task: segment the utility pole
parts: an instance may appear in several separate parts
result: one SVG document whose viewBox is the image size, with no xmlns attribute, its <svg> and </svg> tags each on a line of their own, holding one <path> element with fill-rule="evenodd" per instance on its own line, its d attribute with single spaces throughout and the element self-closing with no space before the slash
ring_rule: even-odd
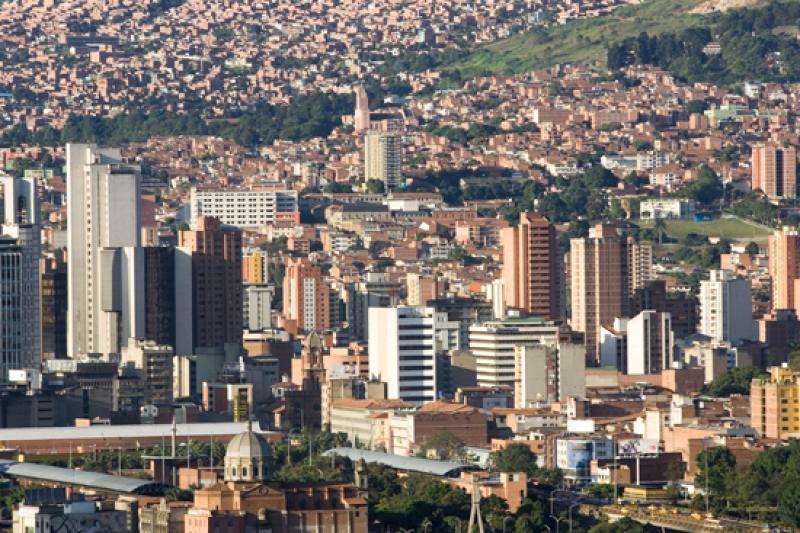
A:
<svg viewBox="0 0 800 533">
<path fill-rule="evenodd" d="M 478 474 L 472 473 L 472 483 L 471 506 L 469 522 L 467 531 L 471 533 L 477 520 L 477 522 L 479 533 L 485 533 L 480 507 L 480 492 L 478 478 Z"/>
</svg>

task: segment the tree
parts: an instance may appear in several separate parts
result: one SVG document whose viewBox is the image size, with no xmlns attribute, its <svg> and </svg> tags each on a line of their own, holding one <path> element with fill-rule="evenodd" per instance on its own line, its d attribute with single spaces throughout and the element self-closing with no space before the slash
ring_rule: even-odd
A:
<svg viewBox="0 0 800 533">
<path fill-rule="evenodd" d="M 653 229 L 657 235 L 659 244 L 663 244 L 663 236 L 667 230 L 666 222 L 661 218 L 655 218 Z"/>
<path fill-rule="evenodd" d="M 759 245 L 755 242 L 751 241 L 746 247 L 745 250 L 747 254 L 752 255 L 758 255 L 760 251 L 760 249 Z"/>
<path fill-rule="evenodd" d="M 497 472 L 525 472 L 529 477 L 533 477 L 537 471 L 537 460 L 536 456 L 527 445 L 520 443 L 512 443 L 501 450 L 491 453 L 489 460 L 490 469 Z"/>
<path fill-rule="evenodd" d="M 698 202 L 705 205 L 710 205 L 722 198 L 724 192 L 724 188 L 721 181 L 714 171 L 707 165 L 704 164 L 699 167 L 697 179 L 682 189 L 680 193 L 682 196 L 695 199 Z"/>
<path fill-rule="evenodd" d="M 765 375 L 760 369 L 753 367 L 738 367 L 729 370 L 704 386 L 703 392 L 712 396 L 719 397 L 727 397 L 733 394 L 749 394 L 750 389 L 750 385 L 753 379 Z"/>
<path fill-rule="evenodd" d="M 441 431 L 433 434 L 423 445 L 421 449 L 423 455 L 428 456 L 430 451 L 439 459 L 459 461 L 464 460 L 466 453 L 465 445 L 463 441 L 448 431 Z"/>
<path fill-rule="evenodd" d="M 385 186 L 383 181 L 375 179 L 369 179 L 367 182 L 367 191 L 372 194 L 383 194 L 385 191 Z"/>
<path fill-rule="evenodd" d="M 707 486 L 710 494 L 724 499 L 728 491 L 726 483 L 733 472 L 736 465 L 736 459 L 727 447 L 713 447 L 704 450 L 698 454 L 696 461 L 698 469 L 698 473 L 695 478 L 695 486 L 702 487 Z"/>
</svg>

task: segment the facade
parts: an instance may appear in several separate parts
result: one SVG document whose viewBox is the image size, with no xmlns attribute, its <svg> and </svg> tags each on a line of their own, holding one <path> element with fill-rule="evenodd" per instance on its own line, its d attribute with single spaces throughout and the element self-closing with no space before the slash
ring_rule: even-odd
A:
<svg viewBox="0 0 800 533">
<path fill-rule="evenodd" d="M 140 179 L 138 167 L 125 164 L 118 149 L 82 144 L 67 144 L 68 231 L 68 289 L 69 299 L 68 322 L 68 356 L 78 358 L 90 353 L 109 354 L 119 353 L 125 340 L 131 337 L 141 337 L 144 333 L 143 295 L 140 282 L 143 270 L 140 242 Z"/>
<path fill-rule="evenodd" d="M 515 384 L 515 347 L 539 345 L 554 346 L 558 343 L 560 331 L 559 324 L 534 317 L 527 318 L 512 318 L 471 325 L 469 336 L 469 346 L 475 357 L 478 386 L 484 387 L 507 386 L 514 388 Z"/>
<path fill-rule="evenodd" d="M 700 325 L 698 332 L 708 336 L 715 342 L 729 342 L 734 345 L 742 341 L 755 339 L 755 327 L 752 316 L 752 288 L 749 280 L 737 279 L 730 271 L 720 270 L 711 270 L 710 279 L 701 281 L 699 297 L 701 310 Z"/>
<path fill-rule="evenodd" d="M 274 287 L 269 285 L 245 285 L 244 289 L 243 316 L 243 323 L 248 330 L 255 331 L 270 329 L 273 327 L 272 316 L 272 303 L 274 292 Z"/>
<path fill-rule="evenodd" d="M 785 366 L 771 367 L 769 377 L 762 379 L 754 379 L 751 385 L 750 395 L 751 425 L 759 434 L 761 438 L 777 439 L 786 440 L 800 437 L 800 373 Z"/>
<path fill-rule="evenodd" d="M 627 321 L 626 368 L 620 370 L 629 374 L 660 374 L 662 370 L 671 368 L 672 358 L 672 351 L 674 344 L 674 335 L 672 330 L 670 314 L 646 309 Z"/>
<path fill-rule="evenodd" d="M 772 234 L 769 239 L 769 271 L 772 282 L 772 308 L 776 310 L 792 309 L 796 312 L 800 307 L 800 235 L 797 228 L 789 227 L 783 227 Z"/>
<path fill-rule="evenodd" d="M 283 190 L 272 188 L 245 190 L 199 189 L 195 187 L 192 191 L 191 204 L 191 219 L 193 223 L 201 217 L 207 216 L 217 218 L 223 224 L 240 228 L 256 228 L 294 217 L 299 210 L 298 205 L 298 192 L 293 190 Z"/>
<path fill-rule="evenodd" d="M 628 294 L 632 296 L 636 290 L 641 289 L 649 282 L 653 280 L 654 276 L 652 266 L 653 260 L 652 245 L 644 243 L 638 243 L 632 238 L 627 238 L 627 261 L 628 283 Z"/>
<path fill-rule="evenodd" d="M 501 236 L 503 251 L 503 277 L 506 306 L 523 310 L 527 314 L 548 320 L 559 321 L 563 319 L 563 261 L 557 243 L 555 226 L 538 213 L 523 213 L 520 218 L 520 223 L 516 227 L 502 229 Z"/>
<path fill-rule="evenodd" d="M 167 405 L 171 404 L 173 399 L 173 363 L 174 351 L 171 345 L 160 345 L 150 340 L 129 339 L 128 345 L 123 348 L 121 356 L 121 366 L 131 373 L 138 376 L 142 381 L 144 392 L 143 400 L 146 404 Z"/>
<path fill-rule="evenodd" d="M 388 434 L 387 427 L 388 421 L 396 409 L 405 410 L 412 409 L 413 405 L 400 400 L 346 399 L 336 399 L 332 403 L 330 418 L 330 432 L 335 433 L 346 433 L 353 447 L 365 446 L 370 450 L 391 451 L 391 441 Z"/>
<path fill-rule="evenodd" d="M 388 398 L 403 400 L 418 405 L 435 400 L 439 395 L 437 355 L 457 346 L 459 324 L 448 321 L 447 313 L 438 312 L 432 307 L 399 306 L 395 307 L 369 307 L 369 322 L 374 325 L 369 330 L 369 367 L 371 378 L 386 382 Z"/>
<path fill-rule="evenodd" d="M 300 332 L 321 331 L 331 328 L 330 319 L 330 288 L 323 278 L 320 266 L 311 263 L 305 256 L 296 258 L 288 258 L 283 283 L 283 313 L 285 322 L 292 321 L 295 329 Z"/>
<path fill-rule="evenodd" d="M 42 359 L 65 359 L 67 355 L 67 313 L 68 303 L 67 266 L 61 257 L 43 257 L 40 261 L 40 278 L 41 310 L 40 317 L 42 352 Z"/>
<path fill-rule="evenodd" d="M 143 251 L 144 255 L 145 280 L 144 287 L 145 338 L 158 344 L 174 346 L 176 341 L 176 314 L 175 249 L 171 247 L 144 247 Z"/>
<path fill-rule="evenodd" d="M 556 439 L 556 466 L 563 471 L 565 481 L 580 485 L 591 482 L 591 465 L 592 461 L 609 459 L 613 458 L 614 449 L 612 439 L 605 436 L 585 435 L 566 435 Z"/>
<path fill-rule="evenodd" d="M 788 198 L 795 198 L 797 190 L 797 156 L 795 147 L 783 147 L 770 144 L 765 144 L 753 147 L 751 160 L 752 176 L 752 189 L 758 189 L 762 191 L 771 199 Z"/>
<path fill-rule="evenodd" d="M 370 113 L 368 99 L 368 95 L 366 89 L 363 85 L 359 85 L 354 89 L 356 100 L 354 118 L 354 123 L 355 131 L 359 133 L 366 132 L 370 127 Z"/>
<path fill-rule="evenodd" d="M 396 132 L 371 130 L 366 133 L 364 138 L 365 150 L 365 180 L 373 179 L 383 182 L 386 191 L 393 190 L 400 184 L 403 153 L 401 136 Z"/>
<path fill-rule="evenodd" d="M 269 283 L 269 272 L 268 268 L 269 262 L 269 258 L 266 252 L 262 251 L 251 251 L 244 255 L 242 261 L 242 278 L 244 283 L 258 285 Z"/>
<path fill-rule="evenodd" d="M 540 344 L 514 347 L 515 364 L 515 407 L 521 409 L 532 407 L 541 403 L 565 402 L 568 397 L 585 398 L 585 347 L 581 345 L 562 343 L 554 345 Z"/>
<path fill-rule="evenodd" d="M 0 302 L 0 383 L 7 379 L 9 370 L 15 368 L 39 368 L 41 361 L 41 344 L 40 245 L 40 218 L 35 179 L 21 179 L 4 176 L 0 180 L 3 195 L 2 210 L 0 216 Z"/>
<path fill-rule="evenodd" d="M 598 348 L 601 326 L 613 322 L 614 318 L 627 315 L 628 294 L 630 286 L 628 268 L 629 263 L 626 242 L 618 235 L 616 226 L 600 224 L 590 229 L 588 238 L 572 239 L 570 256 L 572 329 L 585 333 L 587 352 L 587 363 L 596 364 L 599 360 Z"/>
<path fill-rule="evenodd" d="M 640 203 L 640 219 L 645 220 L 668 219 L 690 219 L 694 218 L 696 209 L 696 202 L 692 199 L 670 198 L 655 198 L 644 200 Z"/>
<path fill-rule="evenodd" d="M 209 217 L 201 217 L 196 220 L 192 230 L 180 231 L 178 235 L 178 245 L 191 257 L 191 283 L 192 351 L 182 353 L 194 353 L 200 348 L 224 352 L 230 347 L 241 346 L 242 330 L 241 230 L 221 225 L 219 220 Z"/>
</svg>

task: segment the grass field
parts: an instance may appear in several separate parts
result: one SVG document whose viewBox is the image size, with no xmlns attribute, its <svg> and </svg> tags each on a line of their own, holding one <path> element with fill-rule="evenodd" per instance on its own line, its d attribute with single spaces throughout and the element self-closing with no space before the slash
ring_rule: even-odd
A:
<svg viewBox="0 0 800 533">
<path fill-rule="evenodd" d="M 666 234 L 670 237 L 680 240 L 690 233 L 695 233 L 711 237 L 716 237 L 739 241 L 748 241 L 765 242 L 771 230 L 741 220 L 737 218 L 720 218 L 706 222 L 696 222 L 692 220 L 665 220 L 667 230 Z M 640 227 L 652 227 L 652 223 L 642 223 Z"/>
<path fill-rule="evenodd" d="M 675 31 L 699 25 L 704 21 L 704 16 L 690 13 L 702 0 L 646 0 L 643 4 L 621 7 L 611 16 L 577 20 L 561 25 L 517 35 L 477 48 L 471 55 L 450 67 L 460 69 L 464 75 L 473 76 L 486 73 L 501 74 L 513 74 L 551 66 L 558 63 L 606 63 L 606 45 L 645 32 L 652 34 Z"/>
</svg>

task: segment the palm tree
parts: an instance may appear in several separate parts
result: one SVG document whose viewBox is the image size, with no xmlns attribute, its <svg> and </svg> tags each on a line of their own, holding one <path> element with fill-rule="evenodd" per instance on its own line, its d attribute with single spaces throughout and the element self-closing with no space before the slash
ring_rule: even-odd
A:
<svg viewBox="0 0 800 533">
<path fill-rule="evenodd" d="M 654 224 L 653 228 L 658 236 L 659 245 L 661 246 L 664 233 L 666 233 L 667 228 L 664 219 L 660 218 L 656 218 Z"/>
</svg>

